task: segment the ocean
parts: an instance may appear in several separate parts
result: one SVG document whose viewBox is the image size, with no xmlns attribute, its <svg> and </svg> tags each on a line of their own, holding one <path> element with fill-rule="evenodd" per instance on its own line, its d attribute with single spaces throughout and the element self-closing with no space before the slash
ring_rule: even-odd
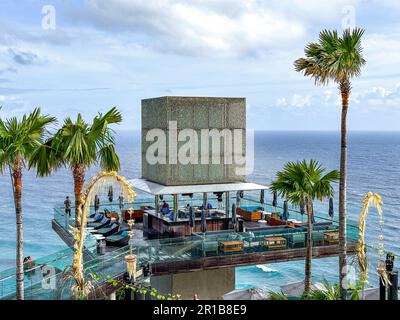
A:
<svg viewBox="0 0 400 320">
<path fill-rule="evenodd" d="M 385 250 L 400 254 L 400 217 L 398 209 L 400 208 L 400 132 L 350 132 L 348 151 L 348 206 L 349 218 L 357 221 L 363 196 L 370 191 L 379 193 L 384 200 L 383 214 L 385 223 L 383 233 L 385 240 Z M 247 180 L 268 185 L 286 162 L 312 158 L 317 160 L 330 170 L 339 168 L 340 134 L 335 132 L 299 132 L 255 131 L 255 140 L 254 171 Z M 35 172 L 24 172 L 23 179 L 24 249 L 24 255 L 38 258 L 66 247 L 50 227 L 54 206 L 63 202 L 66 195 L 73 196 L 73 181 L 69 169 L 61 169 L 48 178 L 37 178 Z M 302 280 L 304 275 L 304 261 L 243 267 L 236 269 L 236 288 L 258 287 L 277 290 L 281 284 L 293 281 Z M 15 262 L 15 214 L 9 176 L 6 171 L 0 178 L 0 207 L 1 211 L 0 236 L 0 270 L 12 267 Z M 140 133 L 136 131 L 117 131 L 117 150 L 121 158 L 122 168 L 121 174 L 129 178 L 140 177 Z M 337 257 L 313 260 L 313 279 L 319 281 L 326 279 L 332 283 L 337 281 L 338 267 Z M 376 246 L 380 232 L 376 210 L 370 210 L 367 226 L 367 242 Z M 371 285 L 376 283 L 375 269 L 378 257 L 374 252 L 369 252 Z M 327 214 L 328 203 L 315 203 L 315 210 Z M 98 170 L 94 168 L 87 171 L 87 179 L 96 174 Z M 335 199 L 335 214 L 337 215 L 337 199 Z"/>
</svg>

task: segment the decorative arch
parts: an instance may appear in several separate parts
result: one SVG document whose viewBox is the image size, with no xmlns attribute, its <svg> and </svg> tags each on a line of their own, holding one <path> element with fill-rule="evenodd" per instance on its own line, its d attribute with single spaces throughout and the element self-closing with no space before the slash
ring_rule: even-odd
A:
<svg viewBox="0 0 400 320">
<path fill-rule="evenodd" d="M 71 267 L 72 271 L 72 275 L 75 280 L 75 283 L 72 287 L 72 293 L 75 298 L 85 298 L 93 288 L 89 280 L 85 282 L 83 266 L 83 253 L 85 234 L 85 229 L 87 222 L 87 217 L 90 211 L 90 206 L 93 196 L 111 185 L 115 186 L 119 186 L 120 190 L 124 197 L 129 203 L 133 202 L 136 197 L 136 193 L 134 192 L 130 183 L 123 176 L 119 176 L 114 170 L 110 172 L 99 172 L 97 176 L 92 177 L 90 183 L 86 186 L 86 190 L 81 200 L 82 206 L 78 211 L 79 227 L 74 227 L 74 241 L 75 239 L 74 248 L 75 252 L 74 253 L 73 262 Z"/>
<path fill-rule="evenodd" d="M 368 283 L 368 266 L 366 254 L 365 232 L 366 228 L 366 220 L 369 210 L 371 206 L 375 207 L 377 211 L 379 219 L 379 224 L 381 231 L 379 237 L 379 245 L 378 252 L 380 256 L 384 256 L 384 247 L 383 240 L 384 240 L 382 232 L 383 227 L 382 210 L 383 203 L 382 199 L 380 195 L 376 193 L 368 192 L 365 196 L 363 200 L 363 204 L 361 212 L 359 218 L 359 236 L 357 248 L 357 253 L 358 263 L 360 271 L 360 280 L 363 286 Z M 379 269 L 378 267 L 378 271 L 385 281 L 386 273 Z"/>
</svg>

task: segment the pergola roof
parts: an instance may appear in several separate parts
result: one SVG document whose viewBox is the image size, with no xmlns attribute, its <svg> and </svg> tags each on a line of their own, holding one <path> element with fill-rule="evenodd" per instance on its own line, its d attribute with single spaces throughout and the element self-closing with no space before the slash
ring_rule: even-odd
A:
<svg viewBox="0 0 400 320">
<path fill-rule="evenodd" d="M 133 179 L 129 180 L 134 190 L 138 190 L 152 195 L 172 195 L 177 194 L 200 193 L 225 192 L 229 191 L 233 192 L 240 191 L 252 191 L 269 189 L 268 186 L 247 182 L 232 183 L 214 184 L 187 185 L 173 186 L 169 186 L 163 185 L 143 179 Z"/>
</svg>

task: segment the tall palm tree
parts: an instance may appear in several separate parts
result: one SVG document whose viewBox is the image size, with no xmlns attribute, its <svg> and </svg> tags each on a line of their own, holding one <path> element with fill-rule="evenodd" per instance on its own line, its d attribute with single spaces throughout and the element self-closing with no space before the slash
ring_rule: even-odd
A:
<svg viewBox="0 0 400 320">
<path fill-rule="evenodd" d="M 119 158 L 115 150 L 115 144 L 114 133 L 109 126 L 111 124 L 118 124 L 122 121 L 122 117 L 118 109 L 114 107 L 104 114 L 100 113 L 94 118 L 92 124 L 87 124 L 79 113 L 75 122 L 68 117 L 61 128 L 37 150 L 31 160 L 30 165 L 34 165 L 38 170 L 38 175 L 43 176 L 47 175 L 54 169 L 61 167 L 68 167 L 71 169 L 74 181 L 75 209 L 75 226 L 79 225 L 77 208 L 81 205 L 81 201 L 85 176 L 85 170 L 95 164 L 99 164 L 102 169 L 108 171 L 117 171 L 121 168 Z"/>
<path fill-rule="evenodd" d="M 347 171 L 347 117 L 351 87 L 351 79 L 360 75 L 362 66 L 366 63 L 362 53 L 363 49 L 361 44 L 361 40 L 364 33 L 364 29 L 356 28 L 354 30 L 346 29 L 341 37 L 338 35 L 337 31 L 332 31 L 324 30 L 320 32 L 319 41 L 315 43 L 309 43 L 305 49 L 305 58 L 300 58 L 294 62 L 296 71 L 301 72 L 306 76 L 313 78 L 316 85 L 325 85 L 332 81 L 338 84 L 340 90 L 342 102 L 341 129 L 340 181 L 339 190 L 339 222 L 340 226 L 339 237 L 339 275 L 341 287 L 341 293 L 342 299 L 346 299 L 346 294 L 345 281 L 347 272 L 346 269 L 346 252 L 347 248 L 346 237 L 346 226 L 347 206 L 346 193 Z"/>
<path fill-rule="evenodd" d="M 20 121 L 14 117 L 4 120 L 0 119 L 0 144 L 1 148 L 0 157 L 0 165 L 3 170 L 7 166 L 10 171 L 14 198 L 16 217 L 16 234 L 17 238 L 16 253 L 16 296 L 17 300 L 24 300 L 24 279 L 23 256 L 23 227 L 22 204 L 22 175 L 24 166 L 31 158 L 36 148 L 41 145 L 47 132 L 46 128 L 49 124 L 54 123 L 56 119 L 47 115 L 41 115 L 39 107 L 27 116 L 25 114 Z"/>
<path fill-rule="evenodd" d="M 307 233 L 307 250 L 306 250 L 304 290 L 306 294 L 310 292 L 311 282 L 312 240 L 313 218 L 313 204 L 316 199 L 322 201 L 333 196 L 334 192 L 332 183 L 339 180 L 339 172 L 335 170 L 325 173 L 326 169 L 321 166 L 317 161 L 313 160 L 308 161 L 304 160 L 300 162 L 288 162 L 284 167 L 282 171 L 277 172 L 276 178 L 271 185 L 271 191 L 276 193 L 282 198 L 287 200 L 297 207 L 302 205 L 306 206 L 308 224 Z"/>
</svg>

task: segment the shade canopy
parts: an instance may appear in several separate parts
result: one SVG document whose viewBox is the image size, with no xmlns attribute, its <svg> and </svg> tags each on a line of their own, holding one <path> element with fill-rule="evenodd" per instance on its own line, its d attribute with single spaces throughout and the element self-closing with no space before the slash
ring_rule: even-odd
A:
<svg viewBox="0 0 400 320">
<path fill-rule="evenodd" d="M 304 286 L 304 281 L 305 280 L 297 282 L 293 282 L 280 286 L 282 293 L 289 297 L 301 297 L 304 292 L 305 284 Z M 325 287 L 322 283 L 316 282 L 312 282 L 311 286 L 311 290 L 316 290 L 327 291 Z"/>
<path fill-rule="evenodd" d="M 269 299 L 270 295 L 271 294 L 267 291 L 262 289 L 256 288 L 248 288 L 244 289 L 237 289 L 223 295 L 223 300 L 265 300 Z"/>
<path fill-rule="evenodd" d="M 193 185 L 167 186 L 152 182 L 145 179 L 133 179 L 129 180 L 134 190 L 144 192 L 153 195 L 167 195 L 182 194 L 205 193 L 223 192 L 250 191 L 256 191 L 268 189 L 268 186 L 247 182 L 233 183 L 215 184 Z"/>
</svg>

